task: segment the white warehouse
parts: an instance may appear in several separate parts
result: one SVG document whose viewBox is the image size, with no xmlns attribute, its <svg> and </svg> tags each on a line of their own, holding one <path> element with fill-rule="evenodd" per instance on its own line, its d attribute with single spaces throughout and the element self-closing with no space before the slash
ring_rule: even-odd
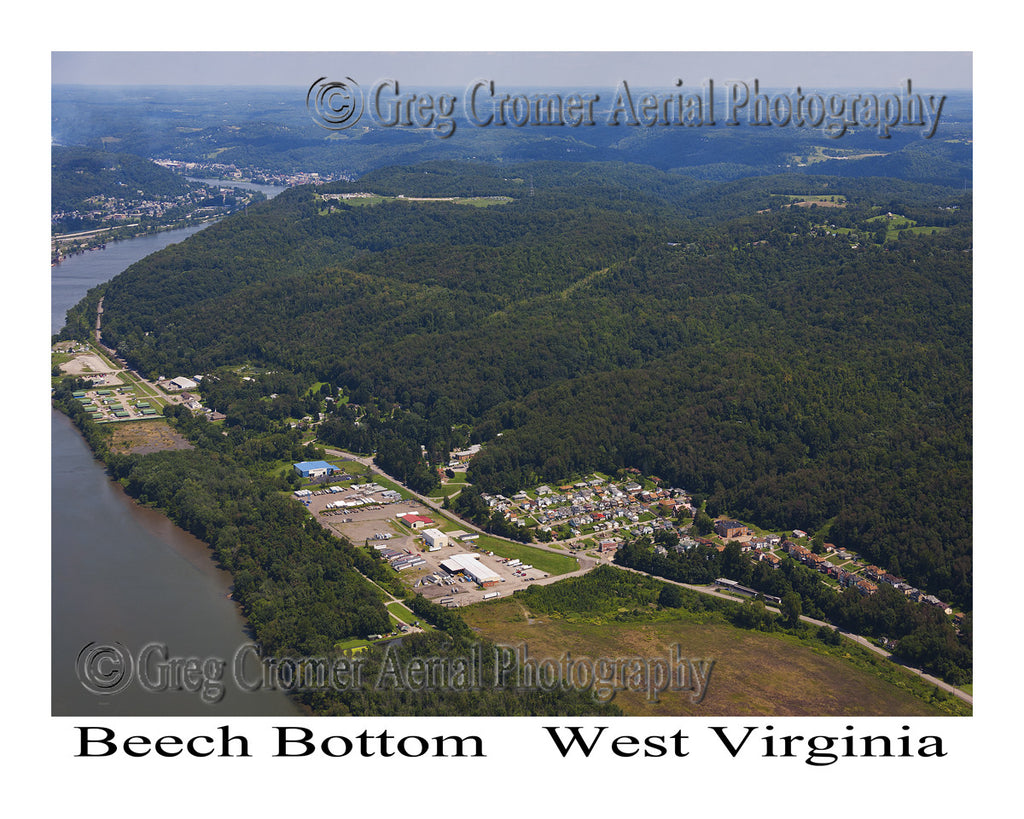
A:
<svg viewBox="0 0 1024 819">
<path fill-rule="evenodd" d="M 489 586 L 501 582 L 501 577 L 489 568 L 485 567 L 475 555 L 467 554 L 458 554 L 441 562 L 441 568 L 453 575 L 462 572 L 482 586 Z"/>
<path fill-rule="evenodd" d="M 436 528 L 424 529 L 421 533 L 427 546 L 432 549 L 435 547 L 446 547 L 452 545 L 449 537 Z"/>
</svg>

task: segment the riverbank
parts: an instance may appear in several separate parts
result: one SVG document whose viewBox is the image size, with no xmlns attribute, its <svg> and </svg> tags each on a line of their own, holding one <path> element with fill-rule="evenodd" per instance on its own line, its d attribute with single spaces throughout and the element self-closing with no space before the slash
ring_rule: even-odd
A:
<svg viewBox="0 0 1024 819">
<path fill-rule="evenodd" d="M 52 659 L 46 706 L 54 716 L 286 716 L 296 714 L 294 703 L 281 691 L 227 692 L 221 701 L 211 706 L 189 691 L 148 692 L 134 685 L 115 695 L 100 696 L 87 689 L 76 671 L 76 659 L 87 644 L 124 646 L 134 654 L 150 643 L 166 645 L 172 656 L 230 660 L 241 647 L 251 643 L 252 635 L 236 601 L 229 599 L 231 576 L 214 564 L 208 546 L 172 523 L 164 514 L 137 503 L 111 477 L 67 416 L 51 407 L 49 594 L 42 590 Z M 50 271 L 51 334 L 62 329 L 66 312 L 92 288 L 108 280 L 141 259 L 199 231 L 201 225 L 109 243 L 106 248 L 70 258 Z"/>
<path fill-rule="evenodd" d="M 114 228 L 104 228 L 69 234 L 59 234 L 51 237 L 51 266 L 56 266 L 73 257 L 95 250 L 105 250 L 108 243 L 121 242 L 175 230 L 200 229 L 218 221 L 228 213 L 213 219 L 203 218 L 196 220 L 188 218 L 166 225 L 127 225 Z"/>
</svg>

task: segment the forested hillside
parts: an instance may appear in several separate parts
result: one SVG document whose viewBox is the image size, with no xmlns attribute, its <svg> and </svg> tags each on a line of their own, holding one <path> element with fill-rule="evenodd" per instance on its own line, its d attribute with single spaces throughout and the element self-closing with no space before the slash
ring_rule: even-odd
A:
<svg viewBox="0 0 1024 819">
<path fill-rule="evenodd" d="M 123 153 L 113 153 L 89 149 L 55 146 L 52 150 L 51 183 L 52 198 L 51 208 L 56 211 L 71 210 L 81 206 L 92 197 L 113 197 L 132 198 L 142 195 L 167 198 L 188 194 L 192 187 L 180 176 L 141 157 Z"/>
<path fill-rule="evenodd" d="M 830 528 L 830 540 L 860 551 L 937 595 L 971 605 L 971 202 L 961 190 L 882 179 L 783 176 L 717 184 L 623 163 L 476 165 L 436 164 L 376 172 L 356 183 L 294 189 L 143 261 L 89 295 L 70 315 L 64 335 L 84 336 L 94 323 L 96 301 L 104 295 L 104 340 L 148 374 L 205 373 L 227 364 L 255 363 L 340 386 L 353 404 L 370 405 L 391 423 L 391 432 L 437 457 L 462 434 L 487 444 L 469 474 L 481 488 L 504 491 L 589 470 L 633 467 L 685 487 L 717 511 L 770 527 Z M 479 207 L 451 202 L 412 202 L 408 196 L 508 195 L 512 202 Z M 334 436 L 360 435 L 356 414 L 344 409 L 330 421 Z M 368 204 L 329 196 L 360 191 L 407 197 Z"/>
</svg>

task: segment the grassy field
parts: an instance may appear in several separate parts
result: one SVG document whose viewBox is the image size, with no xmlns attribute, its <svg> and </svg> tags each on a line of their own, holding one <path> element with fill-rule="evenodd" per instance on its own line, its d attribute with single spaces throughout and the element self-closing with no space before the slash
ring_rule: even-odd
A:
<svg viewBox="0 0 1024 819">
<path fill-rule="evenodd" d="M 476 542 L 483 551 L 493 551 L 495 555 L 511 559 L 519 559 L 525 564 L 531 565 L 540 571 L 554 576 L 574 571 L 579 568 L 578 562 L 574 557 L 552 553 L 544 550 L 536 549 L 526 545 L 513 543 L 482 534 Z"/>
<path fill-rule="evenodd" d="M 446 497 L 452 496 L 460 492 L 466 487 L 465 483 L 450 482 L 432 490 L 429 494 L 428 497 L 436 501 L 441 501 Z"/>
<path fill-rule="evenodd" d="M 408 624 L 418 619 L 414 613 L 406 606 L 402 603 L 398 602 L 393 602 L 386 605 L 388 612 L 402 622 Z"/>
<path fill-rule="evenodd" d="M 160 409 L 168 403 L 166 395 L 149 385 L 143 382 L 129 371 L 125 370 L 119 374 L 122 382 L 127 385 L 131 386 L 135 392 L 137 398 L 145 398 L 155 402 Z"/>
<path fill-rule="evenodd" d="M 824 207 L 846 207 L 846 197 L 842 195 L 819 195 L 815 194 L 805 195 L 781 194 L 771 194 L 772 197 L 784 200 L 787 205 L 809 206 L 813 204 Z"/>
<path fill-rule="evenodd" d="M 440 486 L 430 492 L 429 497 L 433 499 L 440 500 L 447 496 L 450 496 L 459 492 L 468 485 L 466 478 L 466 472 L 455 472 L 455 477 L 447 480 Z"/>
<path fill-rule="evenodd" d="M 372 206 L 391 201 L 422 202 L 451 202 L 456 204 L 483 207 L 505 204 L 513 201 L 512 197 L 502 196 L 441 197 L 415 197 L 372 195 L 363 197 L 355 197 L 341 200 L 344 204 L 352 206 Z M 328 215 L 328 209 L 320 209 L 320 215 Z"/>
<path fill-rule="evenodd" d="M 560 659 L 568 649 L 574 658 L 667 658 L 675 645 L 681 657 L 714 660 L 704 700 L 693 704 L 688 692 L 663 692 L 655 703 L 643 692 L 619 691 L 613 700 L 629 715 L 652 716 L 686 715 L 703 716 L 883 716 L 940 715 L 949 713 L 927 699 L 931 688 L 884 660 L 866 655 L 850 643 L 828 651 L 819 644 L 781 633 L 765 633 L 735 628 L 712 617 L 696 615 L 682 610 L 661 613 L 655 621 L 619 622 L 597 618 L 593 621 L 532 614 L 518 597 L 462 608 L 461 617 L 483 637 L 504 645 L 525 646 L 529 657 Z"/>
</svg>

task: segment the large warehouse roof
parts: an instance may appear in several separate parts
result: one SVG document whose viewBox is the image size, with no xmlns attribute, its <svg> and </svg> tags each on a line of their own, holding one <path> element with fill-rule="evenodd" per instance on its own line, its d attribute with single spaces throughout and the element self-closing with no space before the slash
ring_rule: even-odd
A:
<svg viewBox="0 0 1024 819">
<path fill-rule="evenodd" d="M 451 573 L 463 571 L 478 583 L 482 584 L 501 581 L 500 575 L 483 565 L 475 555 L 465 554 L 455 555 L 443 561 L 440 566 Z"/>
<path fill-rule="evenodd" d="M 307 461 L 293 464 L 293 467 L 301 474 L 307 477 L 313 474 L 329 474 L 340 471 L 339 468 L 324 461 Z"/>
</svg>

